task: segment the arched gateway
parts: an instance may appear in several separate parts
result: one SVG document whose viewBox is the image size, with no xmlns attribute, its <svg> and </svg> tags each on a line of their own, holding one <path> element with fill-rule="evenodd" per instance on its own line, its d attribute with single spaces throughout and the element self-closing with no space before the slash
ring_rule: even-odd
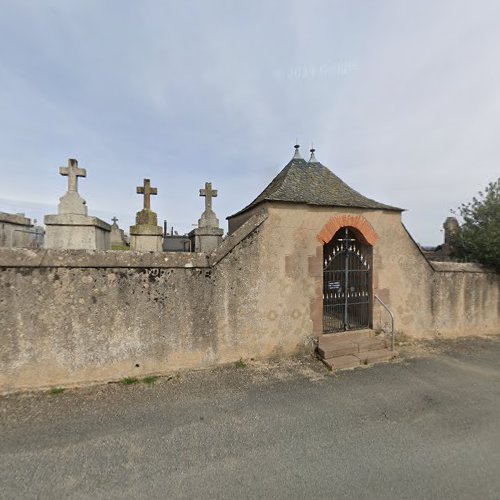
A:
<svg viewBox="0 0 500 500">
<path fill-rule="evenodd" d="M 272 234 L 269 257 L 273 259 L 284 259 L 282 269 L 285 274 L 276 278 L 278 301 L 296 323 L 284 320 L 289 315 L 283 314 L 283 322 L 275 326 L 276 312 L 270 309 L 268 317 L 279 337 L 287 335 L 294 324 L 297 332 L 308 332 L 316 337 L 318 355 L 333 369 L 355 367 L 375 360 L 392 359 L 393 353 L 387 350 L 383 338 L 376 338 L 371 328 L 373 324 L 372 299 L 372 253 L 378 244 L 378 232 L 387 222 L 386 214 L 399 213 L 403 210 L 368 198 L 353 189 L 316 159 L 314 148 L 308 161 L 302 158 L 297 144 L 293 158 L 249 205 L 228 218 L 230 234 L 235 232 L 255 215 L 268 215 L 268 234 Z M 313 228 L 317 228 L 316 241 L 307 240 Z M 283 282 L 291 285 L 283 289 Z M 376 222 L 376 227 L 372 226 L 370 221 Z M 380 285 L 374 273 L 374 281 Z M 274 299 L 268 306 L 273 307 Z"/>
<path fill-rule="evenodd" d="M 323 331 L 327 333 L 367 328 L 371 327 L 372 287 L 372 247 L 364 242 L 357 230 L 351 227 L 343 227 L 337 231 L 329 242 L 323 246 Z"/>
</svg>

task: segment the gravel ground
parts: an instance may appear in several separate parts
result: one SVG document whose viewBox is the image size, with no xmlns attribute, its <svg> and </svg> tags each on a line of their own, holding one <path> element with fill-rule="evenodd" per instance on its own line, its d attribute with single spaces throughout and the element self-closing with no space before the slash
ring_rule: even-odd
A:
<svg viewBox="0 0 500 500">
<path fill-rule="evenodd" d="M 154 383 L 112 384 L 97 387 L 67 390 L 56 395 L 49 392 L 0 397 L 0 498 L 268 498 L 439 499 L 500 499 L 500 336 L 435 342 L 409 343 L 400 347 L 401 361 L 331 375 L 321 363 L 312 358 L 276 363 L 251 363 L 161 378 Z"/>
</svg>

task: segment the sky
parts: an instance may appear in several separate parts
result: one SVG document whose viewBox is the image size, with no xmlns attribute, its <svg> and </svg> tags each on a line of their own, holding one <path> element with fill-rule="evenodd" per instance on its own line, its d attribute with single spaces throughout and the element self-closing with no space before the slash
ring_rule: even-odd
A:
<svg viewBox="0 0 500 500">
<path fill-rule="evenodd" d="M 359 192 L 378 201 L 405 208 L 403 221 L 415 239 L 423 245 L 439 244 L 443 239 L 442 224 L 450 212 L 500 176 L 500 2 L 496 0 L 348 0 L 342 1 L 108 0 L 0 0 L 0 211 L 24 213 L 41 221 L 44 214 L 56 213 L 57 199 L 65 193 L 68 180 L 57 173 L 69 158 L 77 158 L 88 177 L 79 181 L 80 194 L 86 199 L 90 214 L 110 221 L 114 215 L 126 231 L 143 205 L 135 190 L 148 177 L 159 192 L 152 199 L 152 209 L 180 234 L 193 229 L 205 205 L 198 191 L 209 180 L 219 192 L 213 207 L 225 229 L 225 218 L 252 201 L 292 157 L 296 139 L 304 157 L 313 143 L 317 159 Z"/>
</svg>

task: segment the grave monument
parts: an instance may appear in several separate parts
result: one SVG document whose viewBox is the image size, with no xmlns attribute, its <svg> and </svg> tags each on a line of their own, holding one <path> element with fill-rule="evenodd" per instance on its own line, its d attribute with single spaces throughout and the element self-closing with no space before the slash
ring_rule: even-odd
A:
<svg viewBox="0 0 500 500">
<path fill-rule="evenodd" d="M 30 219 L 19 213 L 15 214 L 0 212 L 0 247 L 31 247 L 35 246 L 35 241 L 33 225 Z"/>
<path fill-rule="evenodd" d="M 158 252 L 162 251 L 162 241 L 163 231 L 157 222 L 157 214 L 151 210 L 151 195 L 157 195 L 157 188 L 151 186 L 150 179 L 144 179 L 143 186 L 137 187 L 137 194 L 142 194 L 144 198 L 143 204 L 143 209 L 136 214 L 136 225 L 130 227 L 130 245 L 132 250 L 141 251 L 149 251 Z"/>
<path fill-rule="evenodd" d="M 111 249 L 127 249 L 124 247 L 129 247 L 129 244 L 126 238 L 123 230 L 119 228 L 118 223 L 117 225 L 118 220 L 116 217 L 111 218 L 113 223 L 111 226 Z"/>
<path fill-rule="evenodd" d="M 220 245 L 224 231 L 219 226 L 219 222 L 212 208 L 212 198 L 217 197 L 218 192 L 212 186 L 211 182 L 205 182 L 205 189 L 200 189 L 200 196 L 205 198 L 205 210 L 198 222 L 198 227 L 192 230 L 189 234 L 192 243 L 192 247 L 195 252 L 201 252 L 210 253 Z"/>
<path fill-rule="evenodd" d="M 68 167 L 60 167 L 59 171 L 60 175 L 68 177 L 68 190 L 60 199 L 58 207 L 58 213 L 54 215 L 45 215 L 44 220 L 46 231 L 44 244 L 45 248 L 101 250 L 110 250 L 110 225 L 96 217 L 88 216 L 86 202 L 78 192 L 78 177 L 86 177 L 86 170 L 78 167 L 77 159 L 68 159 Z"/>
</svg>

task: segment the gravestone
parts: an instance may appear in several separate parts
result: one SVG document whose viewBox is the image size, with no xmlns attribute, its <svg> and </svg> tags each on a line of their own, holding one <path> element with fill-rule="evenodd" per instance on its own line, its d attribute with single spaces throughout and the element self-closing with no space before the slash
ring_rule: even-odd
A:
<svg viewBox="0 0 500 500">
<path fill-rule="evenodd" d="M 30 219 L 25 217 L 24 214 L 15 214 L 0 212 L 0 247 L 35 247 L 35 232 Z"/>
<path fill-rule="evenodd" d="M 189 234 L 192 243 L 192 247 L 195 252 L 199 252 L 210 253 L 220 245 L 224 231 L 219 226 L 219 222 L 212 208 L 212 199 L 218 195 L 217 190 L 213 189 L 211 182 L 205 182 L 205 189 L 200 189 L 200 196 L 205 198 L 205 209 L 198 222 L 198 227 L 192 230 Z"/>
<path fill-rule="evenodd" d="M 445 255 L 449 256 L 453 254 L 455 249 L 454 246 L 454 240 L 457 235 L 460 228 L 458 221 L 455 217 L 447 217 L 443 224 L 444 232 L 444 243 L 442 246 L 442 250 Z"/>
<path fill-rule="evenodd" d="M 191 252 L 191 241 L 188 234 L 180 235 L 175 231 L 173 226 L 171 227 L 171 231 L 172 232 L 168 233 L 167 226 L 167 222 L 165 219 L 164 223 L 163 238 L 163 252 Z"/>
<path fill-rule="evenodd" d="M 129 244 L 126 238 L 123 230 L 119 228 L 118 223 L 117 225 L 118 220 L 116 217 L 111 218 L 113 223 L 111 226 L 111 249 L 124 249 L 124 247 L 129 247 Z"/>
<path fill-rule="evenodd" d="M 136 225 L 130 227 L 130 245 L 132 250 L 141 251 L 149 251 L 158 252 L 162 251 L 162 241 L 163 229 L 158 225 L 157 218 L 157 214 L 151 210 L 151 195 L 157 195 L 157 188 L 151 187 L 150 179 L 144 179 L 143 186 L 138 186 L 136 192 L 143 195 L 143 209 L 136 214 Z"/>
<path fill-rule="evenodd" d="M 68 177 L 68 188 L 66 193 L 59 199 L 58 214 L 45 216 L 44 221 L 46 228 L 44 248 L 74 249 L 103 250 L 110 250 L 110 225 L 96 217 L 88 216 L 86 202 L 78 192 L 78 177 L 86 177 L 86 170 L 78 167 L 77 159 L 68 159 L 68 167 L 60 167 L 59 171 L 60 175 Z"/>
</svg>

